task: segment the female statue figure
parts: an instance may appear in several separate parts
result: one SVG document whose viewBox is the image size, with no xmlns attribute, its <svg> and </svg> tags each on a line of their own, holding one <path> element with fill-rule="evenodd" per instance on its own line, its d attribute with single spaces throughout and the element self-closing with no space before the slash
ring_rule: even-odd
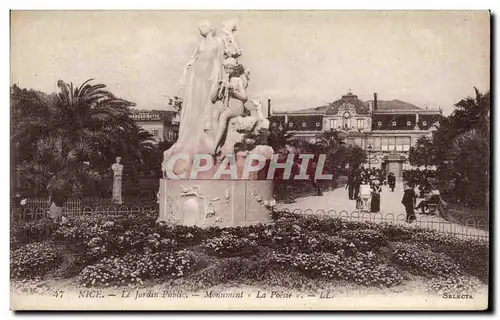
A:
<svg viewBox="0 0 500 320">
<path fill-rule="evenodd" d="M 198 45 L 192 58 L 187 64 L 184 74 L 182 78 L 183 84 L 183 105 L 180 113 L 179 136 L 178 141 L 168 150 L 164 154 L 164 161 L 167 161 L 173 154 L 182 153 L 192 155 L 196 153 L 211 153 L 213 149 L 213 135 L 206 132 L 211 130 L 210 116 L 211 110 L 215 107 L 214 103 L 217 101 L 219 88 L 223 75 L 222 63 L 223 55 L 223 48 L 220 39 L 216 38 L 214 29 L 207 21 L 202 21 L 199 25 L 199 29 L 202 39 Z M 186 166 L 181 168 L 174 168 L 174 171 L 181 171 L 188 168 Z"/>
</svg>

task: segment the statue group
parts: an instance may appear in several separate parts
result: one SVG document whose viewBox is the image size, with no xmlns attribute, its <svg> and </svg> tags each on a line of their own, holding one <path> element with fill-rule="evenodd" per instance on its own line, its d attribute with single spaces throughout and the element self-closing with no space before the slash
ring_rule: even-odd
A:
<svg viewBox="0 0 500 320">
<path fill-rule="evenodd" d="M 219 37 L 212 25 L 206 21 L 202 21 L 199 25 L 200 41 L 197 45 L 193 55 L 186 65 L 181 81 L 183 104 L 180 112 L 179 135 L 178 141 L 168 150 L 164 154 L 164 164 L 163 169 L 165 173 L 165 164 L 173 155 L 181 153 L 192 156 L 196 154 L 210 154 L 220 161 L 228 154 L 237 154 L 233 147 L 237 143 L 244 142 L 244 133 L 258 135 L 260 129 L 268 129 L 269 124 L 262 114 L 262 103 L 257 100 L 251 100 L 254 116 L 247 106 L 248 97 L 246 91 L 250 78 L 250 70 L 244 67 L 240 62 L 242 51 L 236 38 L 237 25 L 235 19 L 223 23 Z M 173 170 L 176 175 L 191 170 L 189 161 L 176 161 Z M 231 125 L 239 134 L 231 134 Z M 247 149 L 251 144 L 246 143 Z"/>
<path fill-rule="evenodd" d="M 258 100 L 249 100 L 246 90 L 250 79 L 250 70 L 244 67 L 240 62 L 242 51 L 236 38 L 238 28 L 235 19 L 223 23 L 219 35 L 210 23 L 203 21 L 198 25 L 201 38 L 191 58 L 186 65 L 181 79 L 182 97 L 182 105 L 179 116 L 179 133 L 177 142 L 169 149 L 165 151 L 162 165 L 163 177 L 160 181 L 159 203 L 160 207 L 158 222 L 188 225 L 225 227 L 266 222 L 270 220 L 269 203 L 272 203 L 273 181 L 261 179 L 257 171 L 248 177 L 243 174 L 245 162 L 257 154 L 268 161 L 273 155 L 273 149 L 266 145 L 269 126 L 269 121 L 263 116 L 262 103 Z M 215 165 L 193 178 L 189 178 L 197 169 L 191 161 L 198 155 L 205 155 Z M 225 167 L 225 161 L 234 160 L 237 179 L 231 174 L 231 178 L 214 178 L 213 173 Z M 167 178 L 171 172 L 180 179 Z"/>
</svg>

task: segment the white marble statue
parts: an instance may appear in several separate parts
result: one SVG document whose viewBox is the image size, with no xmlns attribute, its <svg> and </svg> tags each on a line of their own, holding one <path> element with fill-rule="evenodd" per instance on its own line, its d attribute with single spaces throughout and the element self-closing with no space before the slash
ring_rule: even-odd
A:
<svg viewBox="0 0 500 320">
<path fill-rule="evenodd" d="M 111 167 L 111 168 L 113 172 L 113 185 L 112 198 L 112 202 L 117 204 L 121 204 L 123 203 L 122 196 L 122 182 L 123 170 L 123 166 L 121 163 L 121 157 L 116 157 L 116 161 Z"/>
<path fill-rule="evenodd" d="M 221 40 L 215 37 L 215 30 L 208 22 L 202 21 L 199 25 L 199 31 L 202 37 L 191 60 L 187 63 L 185 73 L 183 77 L 183 102 L 180 114 L 179 134 L 177 142 L 169 149 L 164 154 L 164 164 L 173 155 L 179 153 L 184 153 L 190 155 L 198 153 L 212 153 L 214 144 L 211 123 L 211 113 L 217 101 L 220 84 L 222 80 L 223 74 L 222 62 L 223 56 Z M 174 167 L 174 172 L 178 171 L 181 172 L 189 169 L 184 166 L 181 161 L 177 161 L 178 167 Z"/>
</svg>

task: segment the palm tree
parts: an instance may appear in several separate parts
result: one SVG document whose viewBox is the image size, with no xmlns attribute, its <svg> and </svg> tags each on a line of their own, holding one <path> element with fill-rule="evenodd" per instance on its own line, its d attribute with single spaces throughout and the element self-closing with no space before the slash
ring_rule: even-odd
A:
<svg viewBox="0 0 500 320">
<path fill-rule="evenodd" d="M 82 169 L 85 161 L 91 163 L 94 169 L 102 172 L 112 163 L 117 155 L 130 158 L 135 162 L 140 161 L 144 152 L 152 147 L 150 135 L 139 128 L 130 117 L 129 107 L 135 104 L 116 97 L 102 84 L 90 85 L 91 79 L 86 81 L 79 87 L 74 87 L 72 83 L 66 84 L 63 80 L 58 81 L 59 95 L 47 95 L 13 88 L 12 98 L 16 116 L 11 139 L 15 153 L 15 160 L 18 174 L 24 175 L 24 179 L 40 182 L 49 180 L 54 174 L 61 174 L 69 183 L 85 180 L 84 175 L 90 171 Z"/>
</svg>

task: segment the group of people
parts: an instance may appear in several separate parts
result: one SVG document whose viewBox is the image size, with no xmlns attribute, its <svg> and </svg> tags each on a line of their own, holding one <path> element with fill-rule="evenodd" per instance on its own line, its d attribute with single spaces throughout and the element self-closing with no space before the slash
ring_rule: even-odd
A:
<svg viewBox="0 0 500 320">
<path fill-rule="evenodd" d="M 373 168 L 369 169 L 361 167 L 362 168 L 355 168 L 349 172 L 346 188 L 348 191 L 349 200 L 356 200 L 357 208 L 362 209 L 368 209 L 368 202 L 370 205 L 369 211 L 375 213 L 380 211 L 380 205 L 382 186 L 388 183 L 393 192 L 396 180 L 394 174 L 392 173 L 386 178 L 382 170 Z"/>
<path fill-rule="evenodd" d="M 448 217 L 448 205 L 441 197 L 439 189 L 434 185 L 432 177 L 421 182 L 418 186 L 419 194 L 414 191 L 416 186 L 413 181 L 409 182 L 405 180 L 404 195 L 401 203 L 405 206 L 407 217 L 407 221 L 410 223 L 416 219 L 415 214 L 415 210 L 420 210 L 422 214 L 439 215 L 445 219 Z M 416 203 L 417 198 L 423 198 L 417 206 Z"/>
<path fill-rule="evenodd" d="M 427 170 L 417 170 L 404 170 L 403 181 L 404 191 L 401 203 L 405 207 L 406 215 L 406 222 L 411 223 L 416 220 L 415 210 L 419 210 L 423 214 L 439 214 L 446 218 L 447 214 L 447 205 L 441 197 L 438 189 L 434 184 L 434 172 Z M 355 168 L 348 173 L 348 179 L 346 187 L 348 194 L 350 200 L 356 200 L 357 209 L 368 210 L 373 213 L 379 212 L 382 188 L 382 185 L 387 185 L 390 191 L 394 192 L 396 181 L 396 176 L 392 172 L 386 177 L 380 169 Z M 417 204 L 417 198 L 424 198 Z M 418 193 L 414 190 L 418 189 Z"/>
<path fill-rule="evenodd" d="M 412 184 L 418 187 L 419 193 L 419 197 L 423 197 L 423 194 L 429 192 L 432 188 L 430 184 L 431 180 L 435 179 L 435 171 L 426 169 L 422 170 L 418 169 L 407 170 L 403 170 L 403 180 L 407 182 L 408 184 Z"/>
</svg>

